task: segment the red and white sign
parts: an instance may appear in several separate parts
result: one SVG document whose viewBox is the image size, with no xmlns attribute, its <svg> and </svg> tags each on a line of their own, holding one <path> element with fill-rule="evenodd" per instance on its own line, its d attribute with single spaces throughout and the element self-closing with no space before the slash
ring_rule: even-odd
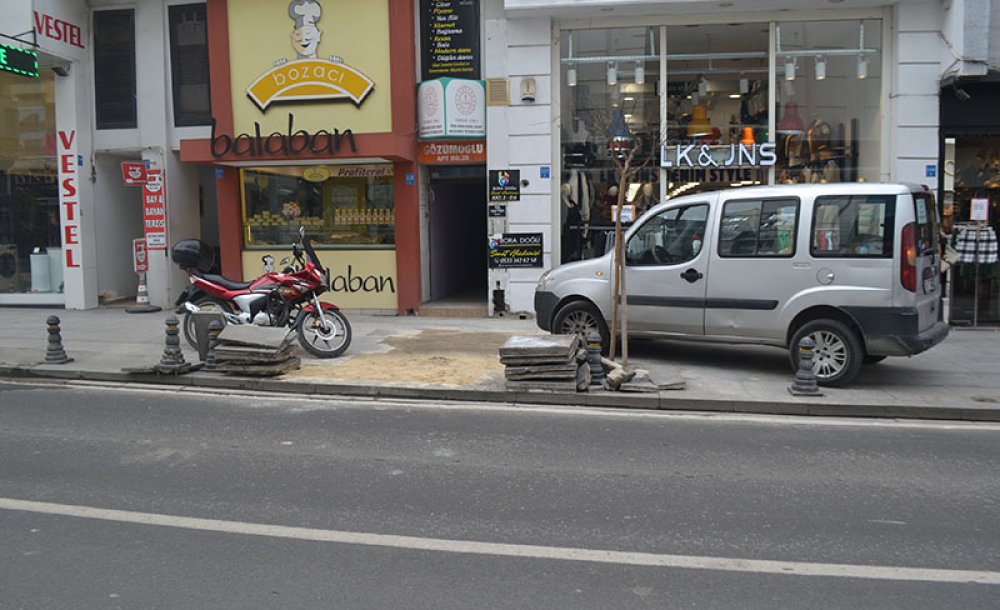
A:
<svg viewBox="0 0 1000 610">
<path fill-rule="evenodd" d="M 146 169 L 147 179 L 143 187 L 143 206 L 144 232 L 147 250 L 164 250 L 167 246 L 167 234 L 165 185 L 161 169 Z"/>
<path fill-rule="evenodd" d="M 145 163 L 141 161 L 137 162 L 122 161 L 121 166 L 124 185 L 129 186 L 135 186 L 145 184 L 147 180 L 146 169 Z"/>
<path fill-rule="evenodd" d="M 82 49 L 84 49 L 82 33 L 82 28 L 78 25 L 67 20 L 61 19 L 55 16 L 36 10 L 34 14 L 36 34 L 48 39 Z"/>
<path fill-rule="evenodd" d="M 59 187 L 62 233 L 62 244 L 66 268 L 79 268 L 81 263 L 80 240 L 80 222 L 78 178 L 78 162 L 75 143 L 75 130 L 57 132 Z"/>
<path fill-rule="evenodd" d="M 148 261 L 145 238 L 133 239 L 133 266 L 135 273 L 140 274 L 148 272 Z"/>
</svg>

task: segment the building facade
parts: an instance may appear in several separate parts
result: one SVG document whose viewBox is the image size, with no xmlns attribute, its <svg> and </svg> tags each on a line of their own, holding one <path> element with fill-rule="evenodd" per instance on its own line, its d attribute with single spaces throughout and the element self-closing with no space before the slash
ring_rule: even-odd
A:
<svg viewBox="0 0 1000 610">
<path fill-rule="evenodd" d="M 304 225 L 333 273 L 332 301 L 351 309 L 416 313 L 454 295 L 470 296 L 477 312 L 531 312 L 535 282 L 546 268 L 607 250 L 609 220 L 622 190 L 626 215 L 675 195 L 743 184 L 843 180 L 920 182 L 937 191 L 943 215 L 958 229 L 996 235 L 996 81 L 993 70 L 1000 64 L 1000 7 L 988 0 L 817 0 L 753 3 L 688 0 L 483 0 L 479 2 L 300 0 L 286 2 L 151 0 L 13 0 L 0 7 L 2 44 L 37 53 L 37 77 L 0 69 L 0 304 L 50 304 L 82 309 L 137 293 L 136 243 L 143 247 L 151 302 L 169 308 L 188 280 L 169 258 L 169 244 L 197 236 L 218 250 L 218 271 L 236 279 L 256 277 L 266 254 L 284 256 L 297 226 Z M 429 109 L 417 95 L 418 84 L 455 77 L 485 82 L 485 137 L 421 138 L 417 122 Z M 1000 273 L 992 259 L 975 261 L 953 277 L 955 321 L 972 324 L 1000 321 Z M 623 182 L 617 165 L 631 154 L 630 170 Z M 465 92 L 463 110 L 480 103 Z"/>
<path fill-rule="evenodd" d="M 506 80 L 512 92 L 510 106 L 489 108 L 489 168 L 516 168 L 522 178 L 521 202 L 508 206 L 504 232 L 543 233 L 545 246 L 542 268 L 491 271 L 491 281 L 505 286 L 513 309 L 531 311 L 535 282 L 544 269 L 566 261 L 603 254 L 609 243 L 607 230 L 619 190 L 624 190 L 625 214 L 679 194 L 761 183 L 836 181 L 897 181 L 919 183 L 939 192 L 942 167 L 939 93 L 945 78 L 981 78 L 988 72 L 990 31 L 984 26 L 997 18 L 990 1 L 903 0 L 892 3 L 827 1 L 749 3 L 688 1 L 574 2 L 530 0 L 496 0 L 485 3 L 487 42 L 484 78 Z M 538 88 L 534 98 L 517 98 L 525 80 Z M 631 153 L 629 174 L 622 182 L 621 164 Z"/>
</svg>

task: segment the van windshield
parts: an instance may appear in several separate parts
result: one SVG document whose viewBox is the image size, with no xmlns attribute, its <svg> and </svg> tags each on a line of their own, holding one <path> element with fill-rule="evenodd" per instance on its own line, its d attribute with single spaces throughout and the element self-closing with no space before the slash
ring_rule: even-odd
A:
<svg viewBox="0 0 1000 610">
<path fill-rule="evenodd" d="M 914 199 L 917 230 L 917 246 L 921 255 L 938 252 L 939 244 L 939 236 L 937 211 L 933 194 L 926 192 L 917 192 L 913 194 Z"/>
</svg>

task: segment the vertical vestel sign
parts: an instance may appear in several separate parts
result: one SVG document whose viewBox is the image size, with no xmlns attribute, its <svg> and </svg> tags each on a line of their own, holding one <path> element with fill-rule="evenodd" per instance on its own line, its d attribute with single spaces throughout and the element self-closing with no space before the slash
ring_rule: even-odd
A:
<svg viewBox="0 0 1000 610">
<path fill-rule="evenodd" d="M 480 76 L 480 49 L 479 0 L 420 0 L 421 62 L 421 80 L 426 81 L 437 77 L 450 76 L 478 80 Z"/>
<path fill-rule="evenodd" d="M 59 178 L 59 192 L 61 213 L 62 235 L 61 234 L 65 260 L 65 268 L 79 268 L 81 259 L 79 238 L 80 222 L 78 179 L 78 167 L 76 149 L 76 131 L 58 131 L 59 158 L 58 162 Z"/>
<path fill-rule="evenodd" d="M 147 169 L 147 181 L 143 186 L 143 205 L 144 233 L 148 250 L 166 250 L 167 243 L 165 186 L 161 169 Z"/>
</svg>

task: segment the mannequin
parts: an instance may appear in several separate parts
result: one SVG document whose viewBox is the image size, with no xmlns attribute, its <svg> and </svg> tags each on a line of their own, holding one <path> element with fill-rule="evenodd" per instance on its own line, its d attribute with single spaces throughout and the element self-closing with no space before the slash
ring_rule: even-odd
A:
<svg viewBox="0 0 1000 610">
<path fill-rule="evenodd" d="M 572 187 L 570 183 L 563 183 L 561 187 L 560 215 L 562 229 L 561 233 L 562 257 L 563 262 L 579 259 L 581 240 L 583 231 L 580 210 L 576 202 L 572 197 Z"/>
<path fill-rule="evenodd" d="M 591 234 L 591 239 L 594 257 L 601 256 L 607 251 L 608 235 L 611 231 L 609 227 L 613 226 L 612 217 L 613 207 L 617 205 L 619 189 L 617 185 L 610 185 L 598 201 L 591 215 L 591 221 L 596 227 Z"/>
<path fill-rule="evenodd" d="M 646 183 L 642 185 L 640 193 L 633 202 L 636 206 L 635 214 L 637 218 L 645 212 L 657 202 L 654 193 L 654 185 L 651 183 Z"/>
</svg>

